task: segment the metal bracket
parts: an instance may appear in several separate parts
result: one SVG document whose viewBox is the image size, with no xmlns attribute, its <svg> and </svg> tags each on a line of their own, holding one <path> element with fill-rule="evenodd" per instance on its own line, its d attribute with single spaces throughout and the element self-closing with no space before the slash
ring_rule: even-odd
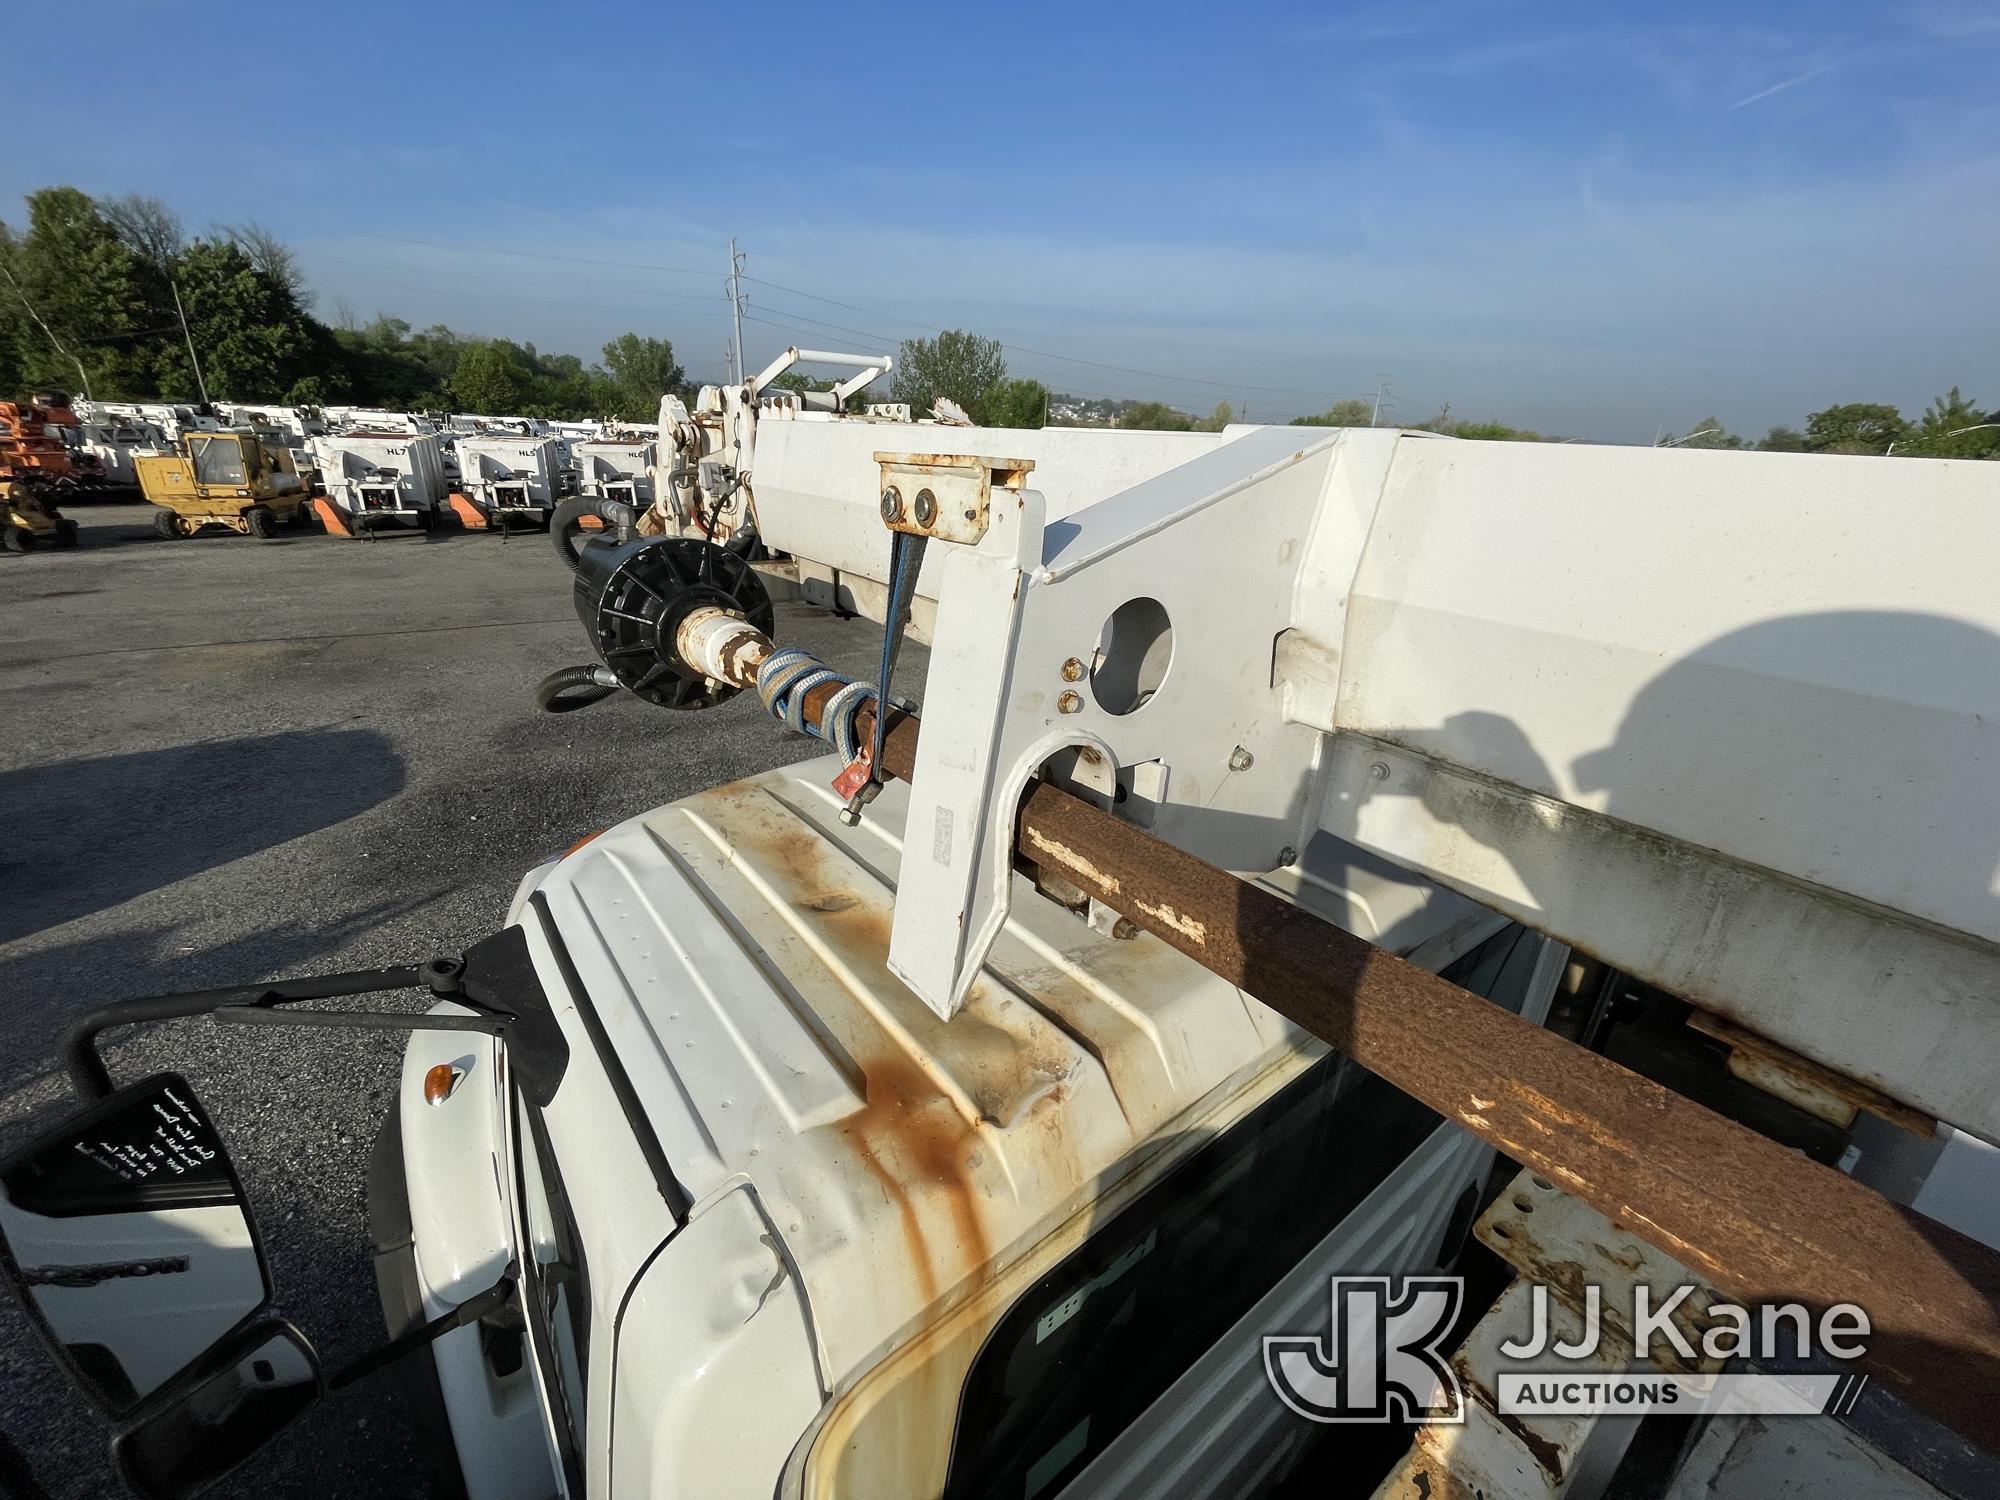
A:
<svg viewBox="0 0 2000 1500">
<path fill-rule="evenodd" d="M 937 560 L 937 618 L 887 966 L 939 1016 L 948 1019 L 960 1005 L 1009 911 L 1014 870 L 1014 825 L 1022 793 L 1053 755 L 1087 742 L 1114 778 L 1118 767 L 1172 760 L 1173 803 L 1152 813 L 1158 836 L 1228 869 L 1272 869 L 1282 848 L 1297 847 L 1309 811 L 1317 733 L 1282 721 L 1278 691 L 1246 677 L 1243 663 L 1267 655 L 1290 615 L 1291 582 L 1275 583 L 1271 559 L 1293 570 L 1334 461 L 1334 437 L 1302 442 L 1291 429 L 1262 429 L 1168 472 L 1051 522 L 1043 494 L 1022 485 L 992 504 L 994 461 L 877 454 L 886 479 L 955 473 L 977 513 L 977 485 L 986 479 L 987 522 L 975 545 L 949 548 Z M 1118 618 L 1124 605 L 1137 606 L 1130 650 Z M 1251 765 L 1234 770 L 1231 756 L 1248 749 Z"/>
<path fill-rule="evenodd" d="M 881 472 L 882 520 L 891 530 L 914 536 L 976 545 L 990 525 L 992 489 L 1022 490 L 1035 465 L 1032 460 L 934 454 L 874 453 Z"/>
</svg>

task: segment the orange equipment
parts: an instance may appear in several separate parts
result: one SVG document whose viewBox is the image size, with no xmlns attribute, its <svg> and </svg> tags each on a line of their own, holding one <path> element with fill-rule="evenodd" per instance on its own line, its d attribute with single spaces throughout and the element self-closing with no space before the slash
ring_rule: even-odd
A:
<svg viewBox="0 0 2000 1500">
<path fill-rule="evenodd" d="M 64 398 L 53 398 L 48 405 L 39 398 L 26 403 L 0 402 L 0 477 L 11 477 L 35 484 L 59 484 L 73 480 L 75 469 L 63 438 L 47 430 L 51 427 L 75 423 Z"/>
</svg>

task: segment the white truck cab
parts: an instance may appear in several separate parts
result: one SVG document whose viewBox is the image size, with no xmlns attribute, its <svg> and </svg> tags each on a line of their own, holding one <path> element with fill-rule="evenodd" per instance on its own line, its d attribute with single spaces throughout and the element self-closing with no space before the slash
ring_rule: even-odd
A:
<svg viewBox="0 0 2000 1500">
<path fill-rule="evenodd" d="M 570 1051 L 559 1088 L 538 1110 L 511 1085 L 508 1046 L 462 1033 L 416 1033 L 371 1183 L 380 1276 L 393 1334 L 450 1309 L 519 1263 L 525 1328 L 467 1326 L 411 1361 L 445 1425 L 471 1500 L 548 1496 L 1244 1494 L 1284 1471 L 1313 1429 L 1264 1389 L 1260 1335 L 1316 1326 L 1334 1270 L 1413 1271 L 1454 1257 L 1491 1150 L 1147 934 L 1122 940 L 1039 900 L 1020 900 L 964 1010 L 944 1023 L 885 969 L 906 791 L 889 785 L 859 827 L 841 823 L 832 760 L 817 760 L 699 794 L 616 827 L 526 877 L 512 907 Z M 1541 1020 L 1567 950 L 1456 895 L 1322 836 L 1295 866 L 1266 877 L 1331 920 Z M 442 1064 L 456 1075 L 448 1096 L 427 1104 L 423 1083 Z"/>
</svg>

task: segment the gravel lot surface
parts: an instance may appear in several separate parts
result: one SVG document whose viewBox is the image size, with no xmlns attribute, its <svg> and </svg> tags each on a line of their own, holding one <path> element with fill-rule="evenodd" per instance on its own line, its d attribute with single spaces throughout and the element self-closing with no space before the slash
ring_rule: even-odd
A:
<svg viewBox="0 0 2000 1500">
<path fill-rule="evenodd" d="M 570 601 L 570 578 L 542 535 L 399 534 L 361 543 L 293 533 L 269 543 L 231 535 L 158 541 L 146 506 L 74 506 L 84 544 L 73 552 L 0 557 L 0 787 L 0 1150 L 19 1146 L 70 1107 L 54 1048 L 68 1017 L 112 998 L 418 960 L 461 948 L 494 929 L 522 872 L 587 832 L 707 787 L 815 753 L 744 699 L 706 713 L 672 714 L 623 695 L 573 716 L 537 714 L 530 690 L 543 673 L 590 657 Z M 367 1154 L 393 1085 L 401 1039 L 368 1032 L 227 1028 L 196 1019 L 121 1034 L 107 1049 L 115 1079 L 175 1068 L 190 1077 L 230 1144 L 269 1248 L 281 1303 L 334 1368 L 383 1338 L 362 1224 Z M 215 1495 L 348 1497 L 429 1493 L 394 1379 L 379 1377 L 335 1396 L 215 1491 Z M 115 1494 L 101 1424 L 43 1353 L 11 1296 L 0 1294 L 0 1428 L 51 1497 Z M 781 604 L 778 633 L 861 675 L 872 675 L 880 627 Z"/>
</svg>

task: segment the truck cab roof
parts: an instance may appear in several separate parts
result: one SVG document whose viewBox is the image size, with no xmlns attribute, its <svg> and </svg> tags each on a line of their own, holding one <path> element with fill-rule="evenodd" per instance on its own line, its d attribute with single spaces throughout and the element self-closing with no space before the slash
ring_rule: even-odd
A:
<svg viewBox="0 0 2000 1500">
<path fill-rule="evenodd" d="M 1011 917 L 959 1015 L 943 1022 L 886 969 L 906 795 L 892 782 L 856 828 L 841 824 L 829 757 L 708 790 L 615 827 L 549 869 L 538 888 L 572 971 L 631 1086 L 629 1093 L 685 1197 L 689 1219 L 747 1182 L 797 1270 L 829 1388 L 849 1378 L 1004 1272 L 1057 1227 L 1267 1071 L 1321 1057 L 1324 1045 L 1149 935 L 1117 939 L 1036 894 L 1023 876 Z M 1498 920 L 1472 903 L 1322 834 L 1295 865 L 1264 878 L 1352 932 L 1439 966 Z"/>
</svg>

